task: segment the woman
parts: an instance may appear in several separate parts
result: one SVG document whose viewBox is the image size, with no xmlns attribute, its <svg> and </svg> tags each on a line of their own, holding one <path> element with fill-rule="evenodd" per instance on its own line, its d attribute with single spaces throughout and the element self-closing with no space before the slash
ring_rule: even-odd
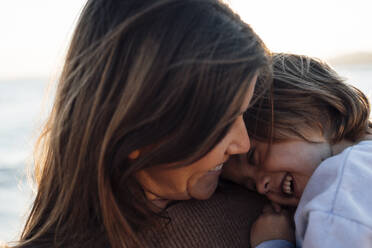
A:
<svg viewBox="0 0 372 248">
<path fill-rule="evenodd" d="M 297 207 L 295 218 L 297 247 L 370 247 L 372 238 L 372 216 L 370 212 L 371 202 L 370 198 L 372 183 L 372 124 L 370 120 L 370 106 L 366 97 L 361 91 L 347 84 L 325 63 L 305 56 L 288 54 L 275 54 L 273 61 L 274 80 L 271 94 L 267 93 L 265 99 L 247 111 L 247 127 L 252 136 L 251 149 L 247 156 L 241 157 L 243 164 L 236 161 L 225 169 L 226 176 L 264 195 L 275 204 Z M 289 243 L 278 241 L 262 242 L 278 239 L 294 242 L 290 216 L 286 211 L 275 213 L 274 209 L 266 208 L 264 212 L 254 224 L 251 233 L 252 246 L 256 247 L 294 247 Z"/>
<path fill-rule="evenodd" d="M 266 48 L 257 35 L 228 8 L 217 0 L 88 0 L 82 12 L 72 39 L 58 87 L 54 106 L 39 141 L 35 175 L 38 186 L 37 194 L 30 214 L 17 247 L 136 247 L 145 245 L 149 237 L 148 230 L 161 225 L 161 216 L 166 216 L 164 209 L 177 200 L 208 199 L 215 190 L 222 167 L 231 155 L 248 152 L 250 145 L 242 115 L 248 107 L 252 98 L 257 75 L 268 68 L 268 58 Z M 258 85 L 257 92 L 266 86 Z"/>
</svg>

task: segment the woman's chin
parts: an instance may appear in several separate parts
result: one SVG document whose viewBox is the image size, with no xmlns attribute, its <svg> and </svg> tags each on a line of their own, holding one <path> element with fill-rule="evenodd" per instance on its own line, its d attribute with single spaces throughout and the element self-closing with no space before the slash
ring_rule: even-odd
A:
<svg viewBox="0 0 372 248">
<path fill-rule="evenodd" d="M 219 177 L 221 173 L 221 170 L 217 171 L 214 171 L 201 174 L 192 177 L 187 186 L 187 190 L 190 197 L 196 199 L 201 200 L 205 200 L 211 197 L 215 191 L 218 185 L 218 183 Z"/>
<path fill-rule="evenodd" d="M 208 199 L 212 196 L 216 189 L 218 184 L 218 180 L 214 180 L 213 182 L 209 182 L 209 183 L 204 181 L 195 185 L 192 186 L 189 190 L 189 194 L 192 198 L 200 200 L 204 200 Z"/>
</svg>

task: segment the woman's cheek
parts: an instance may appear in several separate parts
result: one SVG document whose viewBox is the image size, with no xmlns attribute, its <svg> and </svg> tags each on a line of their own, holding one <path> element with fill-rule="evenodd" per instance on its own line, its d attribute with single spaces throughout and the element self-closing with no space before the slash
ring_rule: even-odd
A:
<svg viewBox="0 0 372 248">
<path fill-rule="evenodd" d="M 228 163 L 223 167 L 222 172 L 222 177 L 241 185 L 245 185 L 247 180 L 250 179 L 251 173 L 248 173 L 248 165 L 244 164 L 242 164 L 242 162 L 235 158 L 233 158 L 228 161 Z"/>
<path fill-rule="evenodd" d="M 222 171 L 222 177 L 230 180 L 236 183 L 240 183 L 241 179 L 240 181 L 239 173 L 238 169 L 233 164 L 229 164 L 225 166 L 224 167 Z"/>
</svg>

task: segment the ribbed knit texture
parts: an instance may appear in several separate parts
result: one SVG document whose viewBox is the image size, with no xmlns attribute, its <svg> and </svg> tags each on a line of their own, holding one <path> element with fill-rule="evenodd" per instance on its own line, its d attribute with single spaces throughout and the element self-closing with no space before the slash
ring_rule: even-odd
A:
<svg viewBox="0 0 372 248">
<path fill-rule="evenodd" d="M 249 243 L 250 229 L 252 223 L 257 217 L 266 201 L 263 197 L 255 193 L 249 191 L 239 186 L 229 185 L 222 190 L 218 190 L 210 199 L 202 201 L 196 200 L 182 201 L 169 207 L 167 211 L 170 221 L 162 219 L 158 221 L 164 222 L 163 227 L 156 229 L 154 228 L 140 234 L 141 240 L 143 240 L 145 247 L 154 248 L 166 247 L 177 248 L 190 247 L 194 248 L 223 247 L 235 248 L 233 247 L 246 248 L 250 247 Z"/>
</svg>

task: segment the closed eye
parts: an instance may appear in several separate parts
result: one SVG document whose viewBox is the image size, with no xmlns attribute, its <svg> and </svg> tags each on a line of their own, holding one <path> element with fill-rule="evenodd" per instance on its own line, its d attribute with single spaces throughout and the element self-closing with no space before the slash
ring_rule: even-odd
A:
<svg viewBox="0 0 372 248">
<path fill-rule="evenodd" d="M 247 162 L 250 163 L 248 164 L 252 166 L 256 165 L 254 156 L 255 154 L 255 149 L 256 151 L 255 147 L 251 147 L 251 148 L 246 155 L 247 155 Z"/>
<path fill-rule="evenodd" d="M 256 184 L 255 183 L 253 179 L 249 178 L 245 180 L 244 186 L 248 189 L 252 191 L 257 192 Z"/>
</svg>

